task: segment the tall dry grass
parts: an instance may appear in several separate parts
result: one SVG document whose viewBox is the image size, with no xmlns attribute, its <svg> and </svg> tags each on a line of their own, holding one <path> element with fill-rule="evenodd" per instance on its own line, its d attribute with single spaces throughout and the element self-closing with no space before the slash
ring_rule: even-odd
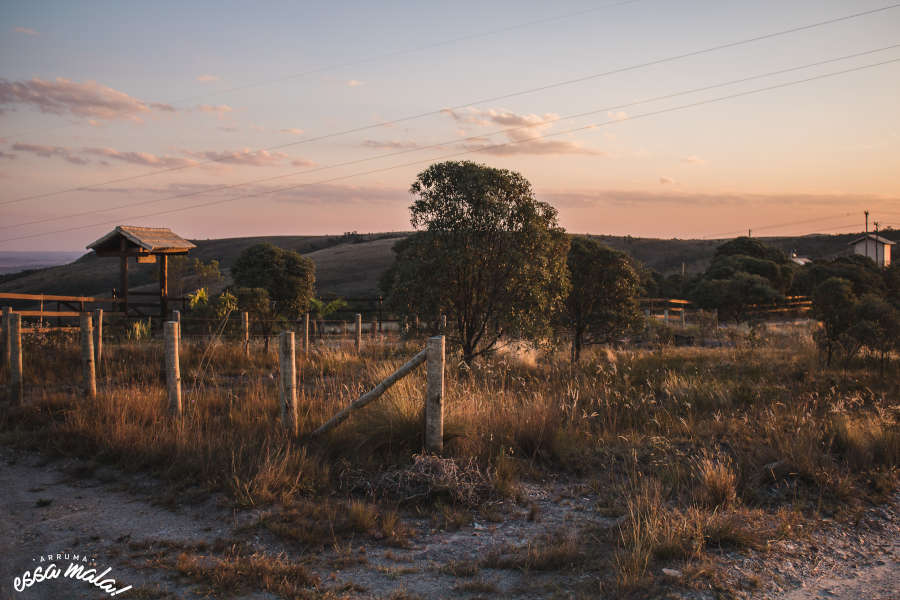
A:
<svg viewBox="0 0 900 600">
<path fill-rule="evenodd" d="M 822 368 L 808 335 L 791 334 L 725 348 L 677 348 L 589 352 L 580 365 L 570 365 L 566 353 L 499 355 L 466 369 L 452 353 L 448 358 L 445 406 L 446 454 L 464 468 L 468 461 L 492 479 L 496 494 L 515 494 L 515 479 L 555 471 L 585 476 L 625 520 L 617 540 L 620 582 L 629 585 L 640 579 L 654 560 L 689 560 L 717 543 L 753 544 L 740 524 L 747 511 L 836 512 L 896 491 L 900 443 L 897 402 L 898 377 L 881 378 L 862 361 L 840 370 Z M 151 473 L 174 488 L 190 486 L 226 492 L 239 506 L 294 505 L 298 516 L 278 531 L 298 531 L 320 517 L 309 506 L 310 498 L 338 498 L 342 504 L 328 513 L 357 515 L 344 529 L 357 532 L 392 528 L 397 515 L 374 516 L 350 497 L 362 489 L 376 496 L 382 475 L 408 468 L 422 447 L 423 369 L 419 369 L 323 439 L 308 441 L 303 437 L 420 350 L 418 343 L 366 347 L 359 357 L 350 346 L 317 349 L 297 361 L 300 380 L 300 439 L 291 438 L 279 425 L 276 352 L 254 345 L 249 359 L 235 343 L 184 342 L 182 354 L 186 415 L 180 424 L 166 417 L 162 348 L 158 341 L 106 344 L 96 400 L 83 400 L 76 391 L 80 371 L 76 344 L 60 341 L 26 348 L 27 405 L 0 415 L 0 442 Z"/>
</svg>

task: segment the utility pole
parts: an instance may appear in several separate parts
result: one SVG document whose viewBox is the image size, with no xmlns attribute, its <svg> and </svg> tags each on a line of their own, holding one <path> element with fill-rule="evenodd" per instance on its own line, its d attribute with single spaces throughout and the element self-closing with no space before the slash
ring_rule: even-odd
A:
<svg viewBox="0 0 900 600">
<path fill-rule="evenodd" d="M 865 241 L 866 239 L 865 248 L 865 254 L 868 258 L 869 239 L 868 232 L 868 224 L 869 210 L 864 210 L 865 218 Z"/>
<path fill-rule="evenodd" d="M 878 255 L 878 233 L 879 225 L 878 221 L 873 221 L 874 226 L 875 242 L 875 261 L 877 266 L 879 264 Z M 885 266 L 883 263 L 878 266 Z"/>
</svg>

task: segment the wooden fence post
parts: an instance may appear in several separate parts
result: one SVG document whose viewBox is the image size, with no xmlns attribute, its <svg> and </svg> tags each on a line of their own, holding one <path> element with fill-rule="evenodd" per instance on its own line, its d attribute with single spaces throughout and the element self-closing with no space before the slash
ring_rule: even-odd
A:
<svg viewBox="0 0 900 600">
<path fill-rule="evenodd" d="M 181 311 L 177 310 L 173 310 L 172 313 L 172 320 L 179 324 L 179 328 L 181 324 Z"/>
<path fill-rule="evenodd" d="M 83 372 L 83 387 L 84 393 L 87 398 L 92 398 L 96 397 L 96 376 L 94 360 L 93 337 L 92 316 L 88 313 L 83 313 L 80 317 L 81 347 Z"/>
<path fill-rule="evenodd" d="M 17 406 L 22 405 L 24 398 L 23 363 L 21 339 L 21 315 L 16 313 L 8 313 L 9 325 L 8 344 L 10 348 L 10 359 L 9 363 L 10 369 L 9 400 L 12 405 Z"/>
<path fill-rule="evenodd" d="M 427 381 L 425 407 L 425 451 L 438 454 L 443 451 L 443 406 L 444 384 L 445 342 L 444 336 L 435 336 L 429 338 L 426 343 L 426 377 Z"/>
<path fill-rule="evenodd" d="M 304 316 L 304 330 L 303 347 L 304 355 L 307 356 L 309 352 L 310 336 L 310 314 L 307 312 Z"/>
<path fill-rule="evenodd" d="M 293 331 L 285 331 L 280 334 L 280 366 L 281 416 L 283 425 L 288 428 L 296 435 L 299 427 L 298 416 L 296 363 L 295 354 L 295 337 Z"/>
<path fill-rule="evenodd" d="M 686 328 L 686 308 L 682 306 L 681 319 L 681 328 L 684 329 Z"/>
<path fill-rule="evenodd" d="M 371 336 L 373 339 L 377 338 L 378 330 L 378 322 L 377 317 L 374 317 L 372 321 L 372 329 Z"/>
<path fill-rule="evenodd" d="M 103 308 L 98 308 L 94 310 L 93 316 L 94 324 L 93 335 L 94 357 L 95 369 L 99 369 L 102 356 L 102 347 L 103 341 L 102 337 L 103 327 Z"/>
<path fill-rule="evenodd" d="M 355 333 L 356 338 L 355 340 L 357 354 L 361 351 L 362 335 L 362 329 L 361 314 L 357 313 L 355 316 Z"/>
<path fill-rule="evenodd" d="M 3 365 L 7 367 L 10 363 L 11 349 L 11 325 L 10 325 L 12 310 L 10 306 L 4 306 L 2 310 L 3 326 L 3 333 L 2 331 L 3 339 Z"/>
<path fill-rule="evenodd" d="M 249 357 L 249 313 L 245 311 L 241 313 L 242 333 L 242 342 L 244 354 Z"/>
<path fill-rule="evenodd" d="M 447 325 L 447 318 L 446 314 L 441 314 L 440 321 L 440 330 L 443 331 L 446 329 Z"/>
<path fill-rule="evenodd" d="M 664 308 L 664 323 L 667 327 L 669 324 L 669 311 L 667 307 L 665 310 Z"/>
<path fill-rule="evenodd" d="M 180 332 L 179 323 L 175 321 L 169 321 L 164 324 L 165 350 L 165 359 L 169 412 L 170 416 L 181 419 L 183 412 L 181 390 L 180 363 L 179 358 Z"/>
</svg>

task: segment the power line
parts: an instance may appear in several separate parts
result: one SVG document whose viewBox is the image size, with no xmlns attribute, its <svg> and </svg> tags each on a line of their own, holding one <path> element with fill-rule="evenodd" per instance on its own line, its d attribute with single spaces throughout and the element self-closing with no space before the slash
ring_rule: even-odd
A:
<svg viewBox="0 0 900 600">
<path fill-rule="evenodd" d="M 232 189 L 256 183 L 260 183 L 367 162 L 430 149 L 435 149 L 458 142 L 473 141 L 477 138 L 486 137 L 530 129 L 532 125 L 525 125 L 500 130 L 460 139 L 456 138 L 423 146 L 357 159 L 317 167 L 253 180 L 159 198 L 109 207 L 50 217 L 19 223 L 0 226 L 0 230 L 15 228 L 102 213 L 112 210 L 142 206 L 214 192 Z M 769 72 L 650 98 L 561 117 L 548 119 L 541 124 L 550 124 L 592 115 L 599 113 L 613 111 L 719 88 L 832 63 L 898 48 L 899 43 L 874 49 Z"/>
<path fill-rule="evenodd" d="M 480 104 L 488 103 L 574 84 L 670 62 L 790 34 L 869 15 L 900 7 L 900 2 L 883 7 L 856 13 L 740 40 L 646 62 L 523 90 L 420 113 L 392 120 L 349 129 L 268 147 L 260 150 L 271 151 L 392 125 L 439 114 L 448 110 L 456 110 Z M 0 206 L 63 194 L 75 191 L 86 191 L 95 187 L 139 179 L 164 173 L 178 171 L 206 164 L 226 161 L 231 157 L 219 157 L 181 166 L 161 169 L 141 174 L 113 179 L 84 186 L 75 187 L 17 198 L 0 202 Z"/>
<path fill-rule="evenodd" d="M 199 208 L 306 187 L 325 184 L 356 177 L 378 173 L 437 160 L 447 159 L 495 148 L 506 147 L 539 139 L 544 139 L 586 130 L 591 130 L 608 125 L 641 119 L 764 92 L 793 86 L 894 63 L 900 62 L 900 58 L 877 62 L 829 73 L 754 89 L 658 110 L 580 127 L 521 140 L 516 140 L 410 162 L 336 177 L 319 181 L 296 184 L 279 188 L 191 205 L 129 217 L 129 219 L 138 219 L 174 213 Z M 85 229 L 112 223 L 120 223 L 122 219 L 110 220 L 77 227 L 66 228 L 53 231 L 33 234 L 0 240 L 2 243 Z"/>
<path fill-rule="evenodd" d="M 825 221 L 857 214 L 860 211 L 853 211 L 849 212 L 841 213 L 829 216 L 781 223 L 762 226 L 755 226 L 751 227 L 752 231 L 761 231 L 796 225 L 801 225 Z M 704 235 L 700 239 L 715 239 L 743 233 L 745 229 Z"/>
<path fill-rule="evenodd" d="M 402 56 L 470 40 L 487 37 L 515 30 L 572 18 L 603 10 L 640 2 L 645 0 L 623 0 L 621 1 L 554 16 L 542 18 L 487 31 L 465 35 L 411 48 L 389 52 L 367 58 L 317 67 L 312 69 L 278 78 L 249 83 L 218 90 L 212 90 L 206 93 L 189 96 L 170 101 L 171 105 L 226 94 L 241 90 L 250 89 L 348 67 L 376 62 L 393 57 Z M 16 137 L 36 132 L 41 132 L 61 129 L 75 125 L 73 122 L 62 125 L 38 130 L 31 130 L 14 134 L 4 134 L 0 137 Z"/>
</svg>

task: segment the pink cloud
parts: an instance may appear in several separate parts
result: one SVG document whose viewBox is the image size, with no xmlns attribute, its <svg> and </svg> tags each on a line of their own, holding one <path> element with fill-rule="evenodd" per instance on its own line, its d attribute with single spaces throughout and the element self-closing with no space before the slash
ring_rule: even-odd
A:
<svg viewBox="0 0 900 600">
<path fill-rule="evenodd" d="M 215 114 L 219 119 L 224 118 L 225 115 L 233 110 L 230 106 L 224 104 L 222 105 L 211 105 L 205 104 L 203 105 L 199 105 L 194 108 L 198 111 Z"/>
<path fill-rule="evenodd" d="M 73 164 L 82 165 L 89 164 L 89 161 L 79 156 L 69 148 L 57 146 L 38 145 L 22 143 L 17 143 L 12 146 L 12 150 L 30 153 L 43 158 L 49 158 L 56 157 L 61 158 Z"/>
<path fill-rule="evenodd" d="M 121 119 L 141 121 L 141 115 L 154 111 L 173 112 L 174 108 L 167 104 L 141 101 L 125 93 L 92 81 L 80 83 L 61 78 L 50 81 L 34 78 L 27 81 L 10 81 L 0 78 L 0 106 L 25 105 L 32 106 L 45 113 L 56 114 L 71 114 L 81 117 L 109 120 Z"/>
<path fill-rule="evenodd" d="M 220 79 L 218 76 L 210 74 L 204 74 L 195 78 L 199 82 L 210 82 L 217 81 Z"/>
<path fill-rule="evenodd" d="M 34 29 L 23 27 L 16 27 L 12 30 L 15 32 L 20 33 L 31 36 L 35 36 L 39 33 Z"/>
</svg>

